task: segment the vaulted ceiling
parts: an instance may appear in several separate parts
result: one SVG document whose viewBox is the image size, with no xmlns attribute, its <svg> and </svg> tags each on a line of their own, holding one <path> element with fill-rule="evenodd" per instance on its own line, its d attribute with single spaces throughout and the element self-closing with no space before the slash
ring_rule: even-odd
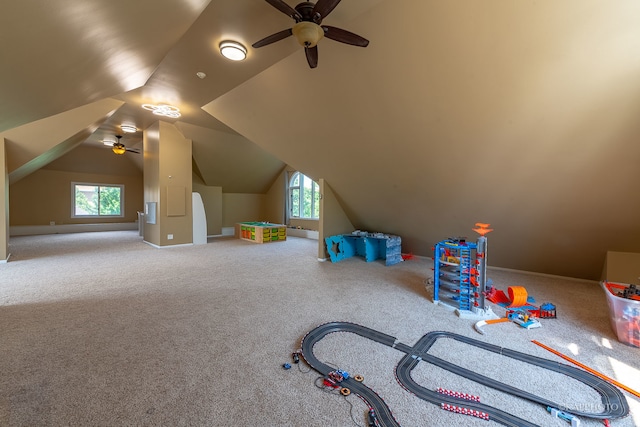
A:
<svg viewBox="0 0 640 427">
<path fill-rule="evenodd" d="M 634 0 L 603 2 L 598 0 L 530 1 L 343 0 L 323 23 L 352 31 L 371 41 L 365 49 L 322 39 L 319 44 L 319 67 L 310 69 L 294 37 L 255 50 L 250 44 L 270 34 L 291 27 L 293 21 L 263 0 L 138 0 L 134 1 L 14 0 L 3 5 L 0 15 L 0 58 L 0 134 L 6 141 L 9 169 L 13 182 L 81 144 L 97 145 L 127 122 L 143 130 L 158 119 L 140 106 L 145 103 L 169 103 L 180 107 L 183 116 L 171 120 L 193 143 L 194 160 L 205 182 L 231 192 L 263 192 L 285 163 L 316 179 L 324 178 L 335 191 L 352 223 L 360 228 L 402 235 L 404 250 L 427 256 L 433 243 L 452 235 L 468 235 L 475 221 L 492 223 L 490 265 L 578 277 L 598 278 L 606 250 L 640 251 L 640 166 L 640 25 L 640 4 Z M 218 53 L 219 42 L 233 38 L 249 48 L 246 61 L 230 62 Z M 128 137 L 128 145 L 139 144 L 141 132 Z"/>
</svg>

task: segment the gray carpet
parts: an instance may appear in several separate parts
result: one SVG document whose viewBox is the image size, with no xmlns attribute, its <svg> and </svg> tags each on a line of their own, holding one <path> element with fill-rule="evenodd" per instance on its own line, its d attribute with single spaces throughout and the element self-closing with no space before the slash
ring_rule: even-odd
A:
<svg viewBox="0 0 640 427">
<path fill-rule="evenodd" d="M 11 261 L 0 265 L 0 426 L 364 426 L 367 406 L 356 396 L 344 397 L 315 387 L 317 376 L 302 363 L 289 370 L 282 369 L 309 330 L 322 323 L 339 320 L 358 323 L 396 337 L 409 346 L 429 331 L 445 330 L 552 360 L 562 360 L 530 342 L 533 338 L 640 392 L 639 349 L 621 344 L 612 332 L 604 293 L 597 283 L 539 276 L 492 269 L 488 273 L 497 288 L 506 291 L 509 286 L 523 286 L 538 303 L 549 301 L 558 307 L 558 319 L 542 320 L 542 328 L 526 330 L 510 322 L 485 326 L 486 336 L 473 330 L 474 320 L 461 319 L 444 307 L 432 304 L 432 288 L 424 282 L 431 274 L 432 260 L 419 258 L 389 267 L 354 257 L 335 264 L 316 261 L 317 241 L 291 237 L 286 241 L 261 245 L 230 238 L 210 239 L 207 245 L 157 249 L 143 243 L 135 231 L 14 237 L 10 242 Z M 402 426 L 491 426 L 497 423 L 447 412 L 408 393 L 395 380 L 394 369 L 403 354 L 349 333 L 333 333 L 318 344 L 314 351 L 325 362 L 358 375 L 386 401 Z M 602 405 L 594 391 L 564 376 L 521 366 L 507 358 L 442 339 L 430 351 L 444 359 L 572 407 L 597 408 Z M 568 426 L 566 422 L 552 418 L 544 408 L 480 385 L 422 362 L 413 373 L 414 380 L 428 388 L 442 387 L 478 395 L 484 403 L 509 411 L 542 426 Z M 640 426 L 640 400 L 625 392 L 633 415 L 612 422 L 612 426 Z M 602 422 L 582 418 L 581 426 L 602 426 Z M 505 313 L 501 307 L 492 306 L 498 315 Z"/>
</svg>

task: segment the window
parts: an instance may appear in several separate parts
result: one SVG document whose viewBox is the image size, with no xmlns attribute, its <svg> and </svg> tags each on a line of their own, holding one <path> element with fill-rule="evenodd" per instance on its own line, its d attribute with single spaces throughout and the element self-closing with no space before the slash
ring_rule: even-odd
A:
<svg viewBox="0 0 640 427">
<path fill-rule="evenodd" d="M 109 185 L 85 183 L 72 183 L 72 217 L 120 217 L 124 216 L 124 185 Z"/>
<path fill-rule="evenodd" d="M 320 193 L 318 184 L 308 177 L 296 171 L 292 176 L 289 182 L 289 213 L 291 218 L 301 218 L 318 219 L 320 206 L 319 201 L 319 197 Z"/>
</svg>

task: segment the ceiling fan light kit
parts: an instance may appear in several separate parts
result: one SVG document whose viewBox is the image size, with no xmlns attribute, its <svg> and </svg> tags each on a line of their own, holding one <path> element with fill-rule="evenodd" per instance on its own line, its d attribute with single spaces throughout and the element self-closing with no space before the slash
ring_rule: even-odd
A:
<svg viewBox="0 0 640 427">
<path fill-rule="evenodd" d="M 139 150 L 128 148 L 121 142 L 122 135 L 114 135 L 117 140 L 112 140 L 111 137 L 106 138 L 102 141 L 106 145 L 111 145 L 112 152 L 118 155 L 122 155 L 126 152 L 131 152 L 139 154 Z"/>
<path fill-rule="evenodd" d="M 265 0 L 273 7 L 296 21 L 293 27 L 278 32 L 268 36 L 251 45 L 255 48 L 259 48 L 281 40 L 293 35 L 304 48 L 309 68 L 316 68 L 318 61 L 318 54 L 317 43 L 324 37 L 343 43 L 355 46 L 365 47 L 369 44 L 368 40 L 354 33 L 336 27 L 321 25 L 324 18 L 339 4 L 341 0 L 319 0 L 315 3 L 307 1 L 301 2 L 294 9 L 282 0 Z"/>
<path fill-rule="evenodd" d="M 316 46 L 319 41 L 324 35 L 324 31 L 321 26 L 316 24 L 312 22 L 303 21 L 295 24 L 292 29 L 293 34 L 296 38 L 299 44 L 304 47 L 309 48 Z"/>
<path fill-rule="evenodd" d="M 124 145 L 118 142 L 113 144 L 112 150 L 115 154 L 120 155 L 124 154 L 126 151 L 126 149 Z"/>
</svg>

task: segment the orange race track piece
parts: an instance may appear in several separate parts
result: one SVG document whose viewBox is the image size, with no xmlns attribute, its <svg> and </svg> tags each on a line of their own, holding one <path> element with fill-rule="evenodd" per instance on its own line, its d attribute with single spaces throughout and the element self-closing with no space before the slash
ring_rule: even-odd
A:
<svg viewBox="0 0 640 427">
<path fill-rule="evenodd" d="M 517 307 L 521 307 L 527 304 L 527 296 L 528 298 L 527 292 L 525 288 L 521 286 L 513 286 L 508 288 L 508 292 L 510 303 L 509 308 Z"/>
<path fill-rule="evenodd" d="M 539 342 L 533 339 L 531 342 L 541 347 L 566 360 L 600 378 L 640 398 L 640 393 L 626 386 L 583 364 L 563 354 L 558 351 Z"/>
</svg>

